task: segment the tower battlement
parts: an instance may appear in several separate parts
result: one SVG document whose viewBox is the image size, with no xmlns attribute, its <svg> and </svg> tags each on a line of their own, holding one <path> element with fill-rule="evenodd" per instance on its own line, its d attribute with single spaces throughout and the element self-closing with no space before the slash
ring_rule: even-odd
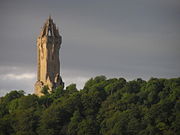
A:
<svg viewBox="0 0 180 135">
<path fill-rule="evenodd" d="M 36 95 L 40 96 L 42 95 L 41 91 L 44 86 L 48 86 L 49 90 L 51 91 L 58 86 L 63 84 L 60 74 L 60 68 L 59 51 L 61 46 L 62 40 L 62 38 L 60 34 L 59 35 L 59 30 L 57 29 L 55 24 L 51 18 L 50 16 L 46 21 L 37 39 L 37 63 L 38 67 L 37 76 L 37 81 L 35 84 L 35 94 L 38 94 Z"/>
</svg>

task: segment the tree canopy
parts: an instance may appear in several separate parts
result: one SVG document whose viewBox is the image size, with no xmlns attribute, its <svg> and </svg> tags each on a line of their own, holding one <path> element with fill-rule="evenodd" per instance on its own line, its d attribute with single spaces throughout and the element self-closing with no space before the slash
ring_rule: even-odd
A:
<svg viewBox="0 0 180 135">
<path fill-rule="evenodd" d="M 180 78 L 164 79 L 152 78 L 148 81 L 142 80 L 141 78 L 131 81 L 127 81 L 123 78 L 114 78 L 108 79 L 104 76 L 97 76 L 97 77 L 89 79 L 82 90 L 78 90 L 75 84 L 71 84 L 65 88 L 60 86 L 51 93 L 45 88 L 41 91 L 45 94 L 40 97 L 33 94 L 26 95 L 22 90 L 18 91 L 13 91 L 0 98 L 0 135 L 180 135 Z"/>
</svg>

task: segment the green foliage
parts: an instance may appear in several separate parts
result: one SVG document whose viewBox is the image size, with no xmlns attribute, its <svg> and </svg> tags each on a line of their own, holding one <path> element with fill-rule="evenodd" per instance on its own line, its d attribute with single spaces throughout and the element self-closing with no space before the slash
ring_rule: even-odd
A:
<svg viewBox="0 0 180 135">
<path fill-rule="evenodd" d="M 49 94 L 49 90 L 48 86 L 44 86 L 41 91 L 44 95 L 45 95 Z"/>
<path fill-rule="evenodd" d="M 124 78 L 116 78 L 108 79 L 104 76 L 98 76 L 87 81 L 83 89 L 79 91 L 76 87 L 76 84 L 71 84 L 64 89 L 64 87 L 60 86 L 49 93 L 48 87 L 44 87 L 42 91 L 44 95 L 40 97 L 30 94 L 25 96 L 23 91 L 13 91 L 0 98 L 0 135 L 180 135 L 180 78 L 162 79 L 152 78 L 147 82 L 139 78 L 135 80 L 127 82 Z"/>
<path fill-rule="evenodd" d="M 54 90 L 53 90 L 51 95 L 49 96 L 46 97 L 52 97 L 50 98 L 56 99 L 62 97 L 65 93 L 64 88 L 63 90 L 63 86 L 60 86 L 58 87 Z"/>
<path fill-rule="evenodd" d="M 14 118 L 13 116 L 13 121 L 12 126 L 16 134 L 17 135 L 37 135 L 36 130 L 38 126 L 38 121 L 39 117 L 35 112 L 35 110 L 32 106 L 31 108 L 23 110 L 18 110 L 13 114 Z"/>
<path fill-rule="evenodd" d="M 66 87 L 66 89 L 69 93 L 73 93 L 78 91 L 76 87 L 76 84 L 70 84 L 70 85 Z"/>
<path fill-rule="evenodd" d="M 69 122 L 67 131 L 68 135 L 76 135 L 78 131 L 78 126 L 80 122 L 81 122 L 83 118 L 80 113 L 78 109 L 77 111 L 74 112 L 72 117 L 71 118 L 70 122 Z"/>
<path fill-rule="evenodd" d="M 70 118 L 70 114 L 59 104 L 52 104 L 48 109 L 44 111 L 43 115 L 41 117 L 39 131 L 38 129 L 39 134 L 48 135 L 57 135 L 62 133 L 62 131 L 64 124 L 68 122 Z"/>
<path fill-rule="evenodd" d="M 92 117 L 88 117 L 84 119 L 78 124 L 78 130 L 77 135 L 98 135 L 98 129 L 99 131 L 98 126 L 96 120 Z"/>
</svg>

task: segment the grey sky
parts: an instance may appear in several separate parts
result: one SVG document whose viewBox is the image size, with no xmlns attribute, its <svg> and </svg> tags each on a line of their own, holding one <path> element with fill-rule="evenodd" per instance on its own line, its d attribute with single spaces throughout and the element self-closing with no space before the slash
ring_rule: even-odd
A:
<svg viewBox="0 0 180 135">
<path fill-rule="evenodd" d="M 34 84 L 36 80 L 36 39 L 40 32 L 42 26 L 50 14 L 59 28 L 63 38 L 62 47 L 60 51 L 61 67 L 61 71 L 62 77 L 66 84 L 77 83 L 78 87 L 82 88 L 85 81 L 91 77 L 104 74 L 108 77 L 123 77 L 129 80 L 138 78 L 147 79 L 151 77 L 170 78 L 180 76 L 180 1 L 178 0 L 10 0 L 0 0 L 0 55 L 0 95 L 4 95 L 8 91 L 15 89 L 24 89 L 28 93 L 32 93 Z"/>
</svg>

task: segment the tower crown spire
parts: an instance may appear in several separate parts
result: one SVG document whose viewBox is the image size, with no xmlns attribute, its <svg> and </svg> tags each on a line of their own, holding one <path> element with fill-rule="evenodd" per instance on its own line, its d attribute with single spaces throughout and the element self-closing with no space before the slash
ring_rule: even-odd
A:
<svg viewBox="0 0 180 135">
<path fill-rule="evenodd" d="M 51 13 L 49 16 L 49 19 L 51 19 Z"/>
<path fill-rule="evenodd" d="M 54 24 L 53 20 L 50 15 L 49 16 L 44 25 L 41 31 L 40 36 L 40 37 L 49 36 L 56 37 L 60 37 L 58 29 L 56 27 L 55 22 Z"/>
</svg>

